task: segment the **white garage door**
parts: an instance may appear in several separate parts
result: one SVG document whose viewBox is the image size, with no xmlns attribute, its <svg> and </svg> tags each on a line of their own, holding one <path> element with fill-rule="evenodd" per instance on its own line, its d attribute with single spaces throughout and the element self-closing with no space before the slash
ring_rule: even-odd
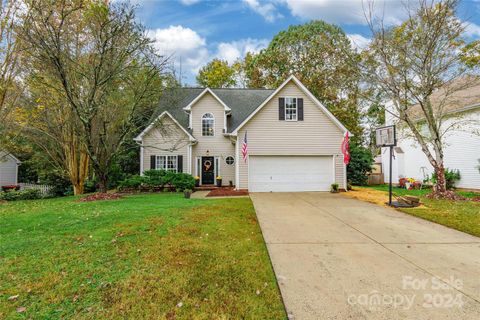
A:
<svg viewBox="0 0 480 320">
<path fill-rule="evenodd" d="M 284 192 L 307 191 L 329 191 L 331 185 L 334 181 L 333 156 L 249 156 L 249 192 Z"/>
</svg>

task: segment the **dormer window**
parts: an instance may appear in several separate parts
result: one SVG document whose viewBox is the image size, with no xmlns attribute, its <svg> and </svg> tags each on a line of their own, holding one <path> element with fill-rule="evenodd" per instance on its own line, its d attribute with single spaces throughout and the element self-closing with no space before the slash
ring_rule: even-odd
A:
<svg viewBox="0 0 480 320">
<path fill-rule="evenodd" d="M 209 113 L 207 113 L 202 116 L 202 136 L 214 136 L 214 118 L 213 114 Z"/>
</svg>

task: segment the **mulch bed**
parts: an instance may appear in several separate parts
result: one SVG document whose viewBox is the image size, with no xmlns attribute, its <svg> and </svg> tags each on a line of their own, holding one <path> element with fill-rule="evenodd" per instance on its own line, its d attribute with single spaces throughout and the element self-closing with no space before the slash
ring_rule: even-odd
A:
<svg viewBox="0 0 480 320">
<path fill-rule="evenodd" d="M 228 187 L 226 188 L 221 188 L 215 189 L 209 192 L 206 196 L 209 197 L 231 196 L 245 196 L 249 194 L 247 190 L 236 190 L 233 188 Z"/>
<path fill-rule="evenodd" d="M 87 202 L 103 200 L 114 200 L 118 199 L 123 198 L 123 195 L 118 193 L 96 193 L 89 195 L 78 200 L 78 201 L 83 202 Z"/>
<path fill-rule="evenodd" d="M 441 199 L 459 201 L 463 201 L 468 200 L 468 199 L 458 194 L 453 191 L 449 190 L 448 190 L 443 193 L 438 192 L 434 192 L 430 193 L 425 196 L 426 198 L 439 200 Z"/>
</svg>

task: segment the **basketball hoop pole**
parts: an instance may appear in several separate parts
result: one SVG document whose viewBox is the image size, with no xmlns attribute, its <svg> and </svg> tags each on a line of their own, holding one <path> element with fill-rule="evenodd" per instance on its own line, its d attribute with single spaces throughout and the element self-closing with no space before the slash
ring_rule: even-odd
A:
<svg viewBox="0 0 480 320">
<path fill-rule="evenodd" d="M 389 175 L 389 206 L 392 206 L 392 169 L 393 151 L 393 146 L 390 146 L 390 154 Z"/>
<path fill-rule="evenodd" d="M 389 160 L 390 158 L 389 169 L 389 198 L 388 205 L 392 207 L 392 173 L 393 151 L 394 145 L 395 147 L 397 143 L 396 134 L 396 129 L 395 125 L 391 125 L 387 126 L 381 127 L 375 130 L 376 146 L 380 148 L 384 148 L 389 147 L 390 151 Z"/>
</svg>

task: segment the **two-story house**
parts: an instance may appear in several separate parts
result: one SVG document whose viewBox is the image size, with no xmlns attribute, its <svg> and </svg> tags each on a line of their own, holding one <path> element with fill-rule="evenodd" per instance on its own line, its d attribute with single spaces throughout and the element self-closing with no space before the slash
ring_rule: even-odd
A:
<svg viewBox="0 0 480 320">
<path fill-rule="evenodd" d="M 341 143 L 347 130 L 306 88 L 296 77 L 291 76 L 275 90 L 259 89 L 235 89 L 179 88 L 164 95 L 152 122 L 135 140 L 140 144 L 141 172 L 151 169 L 162 169 L 189 173 L 200 178 L 201 185 L 212 185 L 216 183 L 216 178 L 221 176 L 223 185 L 233 185 L 238 189 L 247 189 L 252 192 L 291 191 L 328 191 L 332 183 L 338 183 L 341 189 L 346 187 L 346 169 L 341 151 Z M 241 149 L 245 142 L 247 146 L 246 155 Z"/>
<path fill-rule="evenodd" d="M 458 80 L 451 85 L 455 89 L 457 85 L 460 89 L 452 90 L 447 97 L 442 89 L 433 93 L 431 98 L 435 112 L 438 108 L 442 108 L 443 117 L 439 121 L 443 142 L 444 164 L 447 169 L 459 171 L 461 178 L 455 183 L 456 187 L 471 189 L 480 189 L 480 81 L 472 82 L 468 85 L 464 84 L 463 80 Z M 397 124 L 397 145 L 394 149 L 394 157 L 392 161 L 392 181 L 397 184 L 400 178 L 412 178 L 421 181 L 430 177 L 434 170 L 420 146 L 412 136 L 411 131 L 403 124 L 399 122 L 394 108 L 388 105 L 385 113 L 386 125 Z M 386 182 L 389 178 L 389 155 L 388 148 L 382 148 L 382 164 Z M 426 126 L 421 116 L 415 119 L 421 124 L 419 127 L 425 137 L 429 136 Z M 419 106 L 412 106 L 412 112 L 418 112 Z"/>
</svg>

